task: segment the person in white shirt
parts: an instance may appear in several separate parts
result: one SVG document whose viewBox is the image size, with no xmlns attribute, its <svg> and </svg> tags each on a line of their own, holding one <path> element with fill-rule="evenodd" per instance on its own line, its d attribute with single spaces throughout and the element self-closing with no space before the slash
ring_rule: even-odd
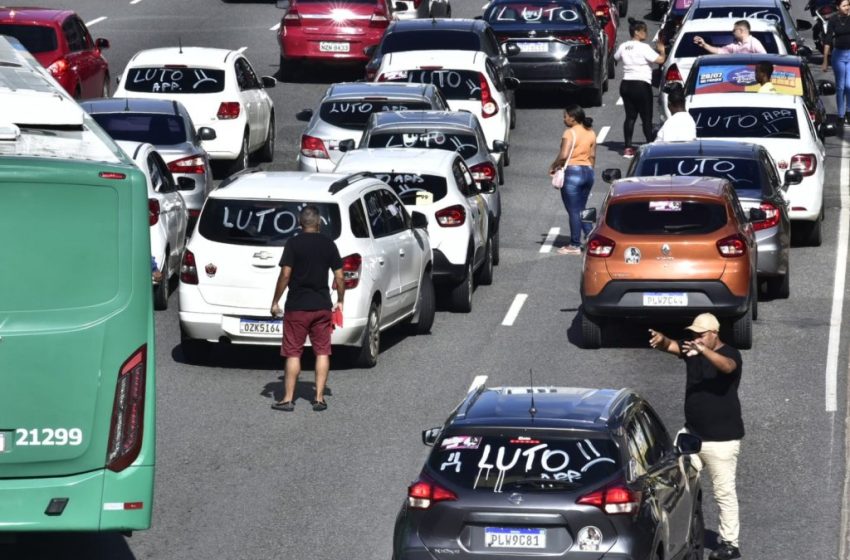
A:
<svg viewBox="0 0 850 560">
<path fill-rule="evenodd" d="M 665 122 L 657 134 L 655 141 L 660 142 L 692 141 L 697 138 L 695 121 L 685 107 L 685 96 L 682 88 L 676 88 L 668 94 L 668 98 L 667 105 L 671 115 Z"/>
<path fill-rule="evenodd" d="M 739 53 L 762 54 L 766 53 L 764 46 L 759 40 L 751 35 L 751 28 L 748 20 L 740 20 L 735 23 L 733 27 L 733 32 L 734 42 L 721 47 L 716 47 L 709 44 L 700 36 L 696 36 L 693 40 L 696 45 L 701 47 L 711 54 L 735 54 Z"/>
<path fill-rule="evenodd" d="M 632 39 L 621 44 L 614 54 L 614 59 L 624 64 L 624 72 L 620 87 L 620 95 L 623 101 L 626 117 L 623 125 L 625 146 L 623 156 L 627 158 L 634 158 L 635 150 L 632 144 L 632 138 L 637 117 L 641 117 L 643 131 L 647 142 L 652 142 L 652 114 L 653 110 L 652 73 L 652 64 L 662 64 L 666 57 L 663 43 L 657 43 L 658 52 L 644 42 L 647 37 L 647 27 L 645 22 L 629 18 L 629 31 Z"/>
</svg>

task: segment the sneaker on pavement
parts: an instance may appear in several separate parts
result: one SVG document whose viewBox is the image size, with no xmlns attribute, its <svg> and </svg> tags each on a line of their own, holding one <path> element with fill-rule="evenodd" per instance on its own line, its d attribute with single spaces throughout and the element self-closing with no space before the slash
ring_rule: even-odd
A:
<svg viewBox="0 0 850 560">
<path fill-rule="evenodd" d="M 636 151 L 633 147 L 628 147 L 624 149 L 623 153 L 623 157 L 629 159 L 634 158 Z"/>
<path fill-rule="evenodd" d="M 729 560 L 741 558 L 741 555 L 738 547 L 726 542 L 722 542 L 720 546 L 709 555 L 709 560 Z"/>
</svg>

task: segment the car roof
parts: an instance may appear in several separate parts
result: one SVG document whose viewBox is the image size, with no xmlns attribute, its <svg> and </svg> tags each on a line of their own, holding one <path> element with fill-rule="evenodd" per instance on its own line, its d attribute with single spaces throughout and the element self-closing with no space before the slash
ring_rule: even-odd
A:
<svg viewBox="0 0 850 560">
<path fill-rule="evenodd" d="M 425 18 L 421 19 L 401 20 L 393 22 L 388 32 L 397 32 L 427 30 L 460 31 L 481 31 L 487 28 L 487 23 L 479 19 L 453 18 Z"/>
<path fill-rule="evenodd" d="M 491 427 L 507 426 L 519 428 L 553 428 L 595 430 L 607 430 L 618 423 L 622 414 L 638 397 L 629 389 L 614 390 L 565 387 L 535 387 L 522 386 L 518 387 L 482 387 L 470 394 L 458 408 L 449 424 L 449 429 L 476 427 Z M 534 415 L 530 413 L 532 393 L 534 398 Z"/>
<path fill-rule="evenodd" d="M 778 0 L 735 0 L 734 4 L 736 7 L 745 6 L 752 6 L 756 7 L 769 6 L 778 6 Z M 695 0 L 699 8 L 729 8 L 731 5 L 729 0 Z"/>
<path fill-rule="evenodd" d="M 703 65 L 734 65 L 755 64 L 761 62 L 768 62 L 776 65 L 795 66 L 802 66 L 803 62 L 802 58 L 798 56 L 789 54 L 781 54 L 761 53 L 757 54 L 727 54 L 705 55 L 701 56 L 697 59 L 696 64 Z"/>
<path fill-rule="evenodd" d="M 31 24 L 63 21 L 68 17 L 74 15 L 75 11 L 64 9 L 58 9 L 31 7 L 0 7 L 0 18 L 6 23 L 13 21 L 22 24 Z"/>
<path fill-rule="evenodd" d="M 640 150 L 640 158 L 646 158 L 650 157 L 657 158 L 694 156 L 736 158 L 755 158 L 762 147 L 758 144 L 720 140 L 695 140 L 680 142 L 654 142 L 643 146 Z"/>
<path fill-rule="evenodd" d="M 209 194 L 209 198 L 244 199 L 281 199 L 327 203 L 338 202 L 339 198 L 329 192 L 330 186 L 336 181 L 352 177 L 352 173 L 325 173 L 290 171 L 266 171 L 255 169 L 248 169 L 213 191 Z"/>
<path fill-rule="evenodd" d="M 327 91 L 326 98 L 339 98 L 364 97 L 384 95 L 398 97 L 420 98 L 435 94 L 435 86 L 428 84 L 424 84 L 397 82 L 345 82 L 333 84 Z"/>
<path fill-rule="evenodd" d="M 480 51 L 446 50 L 440 50 L 419 51 L 399 52 L 386 54 L 382 70 L 397 68 L 401 70 L 416 69 L 426 66 L 433 66 L 439 64 L 450 69 L 465 70 L 463 69 L 478 70 L 486 59 L 486 55 Z"/>
<path fill-rule="evenodd" d="M 745 92 L 733 92 L 729 93 L 709 93 L 690 96 L 688 100 L 688 108 L 719 107 L 730 107 L 785 108 L 795 108 L 801 105 L 801 96 Z"/>
<path fill-rule="evenodd" d="M 441 111 L 410 110 L 406 111 L 391 111 L 374 113 L 372 117 L 373 121 L 373 128 L 396 125 L 420 126 L 424 125 L 439 126 L 451 126 L 467 128 L 474 128 L 474 122 L 477 118 L 472 113 L 463 111 Z"/>
<path fill-rule="evenodd" d="M 350 166 L 355 169 L 366 169 L 377 172 L 393 172 L 397 169 L 401 173 L 423 173 L 434 172 L 439 173 L 454 162 L 459 156 L 457 152 L 447 150 L 414 148 L 363 148 L 347 152 L 338 164 L 337 169 Z"/>
<path fill-rule="evenodd" d="M 736 22 L 741 20 L 741 18 L 731 17 L 725 18 L 693 19 L 683 22 L 680 33 L 687 32 L 691 32 L 695 30 L 702 31 L 727 31 L 731 32 Z M 777 29 L 777 24 L 772 22 L 761 19 L 748 19 L 752 31 L 769 31 Z"/>
<path fill-rule="evenodd" d="M 159 114 L 182 115 L 179 102 L 174 100 L 151 98 L 99 98 L 80 101 L 80 105 L 90 114 L 131 112 L 132 113 L 154 113 Z"/>
<path fill-rule="evenodd" d="M 655 177 L 634 177 L 622 179 L 612 183 L 610 190 L 610 198 L 620 198 L 625 197 L 643 199 L 651 199 L 661 196 L 697 196 L 709 198 L 721 198 L 728 181 L 720 178 L 667 175 Z"/>
<path fill-rule="evenodd" d="M 130 59 L 128 66 L 138 66 L 172 64 L 182 64 L 205 67 L 224 68 L 227 60 L 231 55 L 238 54 L 237 51 L 217 48 L 197 47 L 163 47 L 139 51 Z"/>
</svg>

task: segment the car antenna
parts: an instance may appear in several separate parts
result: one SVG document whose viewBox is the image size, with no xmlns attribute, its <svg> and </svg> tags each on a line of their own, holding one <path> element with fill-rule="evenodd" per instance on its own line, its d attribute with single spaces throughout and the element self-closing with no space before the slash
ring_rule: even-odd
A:
<svg viewBox="0 0 850 560">
<path fill-rule="evenodd" d="M 178 42 L 179 54 L 183 54 L 182 45 L 182 39 L 179 35 L 178 38 Z"/>
<path fill-rule="evenodd" d="M 534 417 L 537 412 L 535 405 L 534 398 L 534 392 L 533 373 L 531 368 L 529 368 L 530 383 L 531 393 L 531 406 L 529 410 L 530 415 L 533 422 Z"/>
</svg>

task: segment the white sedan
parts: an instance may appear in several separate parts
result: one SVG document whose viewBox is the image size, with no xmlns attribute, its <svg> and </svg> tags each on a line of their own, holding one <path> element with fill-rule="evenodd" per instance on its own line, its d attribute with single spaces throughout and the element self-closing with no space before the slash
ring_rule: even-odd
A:
<svg viewBox="0 0 850 560">
<path fill-rule="evenodd" d="M 203 141 L 203 146 L 213 160 L 224 160 L 230 163 L 228 172 L 233 173 L 249 166 L 251 157 L 255 155 L 262 161 L 271 161 L 274 155 L 275 133 L 275 116 L 273 103 L 265 89 L 275 86 L 276 80 L 270 76 L 258 77 L 248 60 L 240 52 L 213 48 L 191 47 L 169 47 L 140 51 L 131 58 L 114 93 L 115 97 L 162 98 L 178 100 L 186 107 L 196 127 L 210 127 L 216 131 L 216 139 Z"/>
</svg>

